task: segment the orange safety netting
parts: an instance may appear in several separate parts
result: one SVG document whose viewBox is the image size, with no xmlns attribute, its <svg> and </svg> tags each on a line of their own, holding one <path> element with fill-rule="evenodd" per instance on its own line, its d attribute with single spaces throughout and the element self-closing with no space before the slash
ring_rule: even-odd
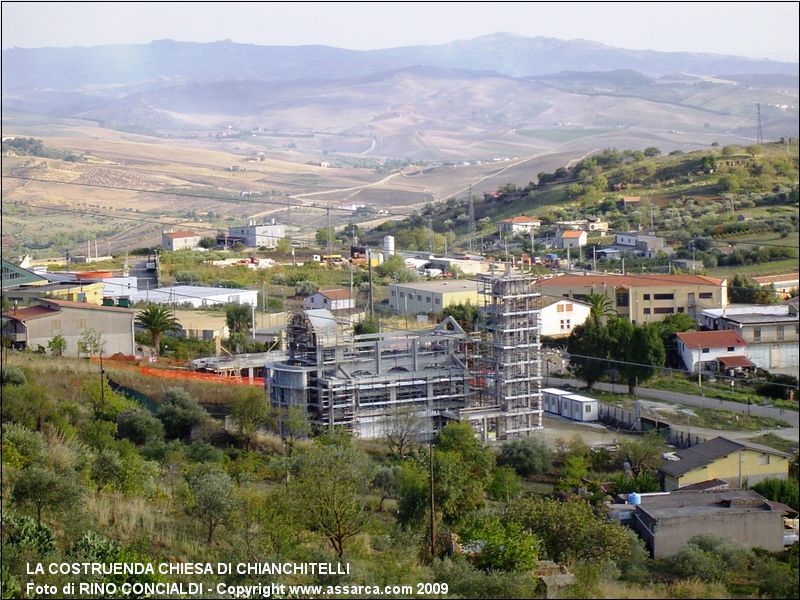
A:
<svg viewBox="0 0 800 600">
<path fill-rule="evenodd" d="M 233 376 L 171 368 L 156 368 L 134 364 L 128 360 L 104 359 L 106 365 L 116 370 L 135 371 L 141 375 L 172 379 L 203 381 L 226 384 L 264 386 L 264 377 L 253 377 L 252 382 L 247 375 L 241 376 Z M 89 360 L 95 364 L 99 363 L 99 358 L 93 357 Z"/>
</svg>

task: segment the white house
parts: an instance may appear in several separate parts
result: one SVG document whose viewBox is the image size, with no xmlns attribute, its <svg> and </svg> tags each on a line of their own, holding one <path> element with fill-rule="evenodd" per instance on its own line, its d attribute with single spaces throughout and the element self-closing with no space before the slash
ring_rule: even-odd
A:
<svg viewBox="0 0 800 600">
<path fill-rule="evenodd" d="M 355 308 L 355 300 L 348 290 L 341 289 L 331 289 L 327 290 L 321 290 L 304 299 L 304 309 L 327 309 L 331 311 L 350 310 Z"/>
<path fill-rule="evenodd" d="M 541 295 L 540 335 L 550 337 L 568 337 L 574 328 L 584 323 L 590 317 L 591 306 L 586 302 L 558 296 Z"/>
<path fill-rule="evenodd" d="M 164 250 L 173 251 L 184 249 L 193 249 L 198 247 L 201 240 L 201 236 L 194 232 L 189 230 L 183 230 L 179 231 L 170 229 L 163 232 L 161 245 Z"/>
<path fill-rule="evenodd" d="M 500 222 L 503 233 L 511 233 L 512 235 L 527 234 L 533 230 L 541 227 L 541 221 L 532 217 L 520 215 L 504 219 Z"/>
<path fill-rule="evenodd" d="M 711 370 L 716 371 L 720 366 L 724 369 L 731 368 L 752 367 L 753 365 L 747 357 L 747 342 L 737 332 L 730 330 L 716 331 L 683 332 L 675 334 L 678 340 L 678 351 L 687 369 L 691 372 L 696 372 L 700 370 Z"/>
<path fill-rule="evenodd" d="M 196 286 L 186 285 L 184 286 L 171 286 L 139 291 L 131 296 L 131 303 L 144 302 L 159 304 L 168 304 L 177 306 L 190 305 L 195 308 L 218 305 L 233 304 L 247 304 L 251 306 L 258 306 L 258 290 L 230 288 Z"/>
<path fill-rule="evenodd" d="M 558 247 L 562 249 L 571 248 L 575 248 L 585 246 L 587 243 L 588 235 L 586 231 L 572 230 L 567 230 L 565 231 L 559 231 L 556 235 L 556 242 Z"/>
<path fill-rule="evenodd" d="M 245 247 L 258 247 L 275 248 L 279 240 L 285 238 L 285 225 L 276 223 L 273 218 L 272 223 L 258 225 L 251 219 L 245 227 L 229 227 L 228 236 L 228 243 L 235 241 L 240 241 Z"/>
</svg>

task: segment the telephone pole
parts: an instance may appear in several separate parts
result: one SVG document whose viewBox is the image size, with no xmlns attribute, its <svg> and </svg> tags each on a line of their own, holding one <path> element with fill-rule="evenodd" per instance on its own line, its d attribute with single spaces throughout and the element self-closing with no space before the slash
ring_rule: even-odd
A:
<svg viewBox="0 0 800 600">
<path fill-rule="evenodd" d="M 432 559 L 436 556 L 435 535 L 435 504 L 434 481 L 434 447 L 432 441 L 429 444 L 429 467 L 430 489 L 430 550 Z"/>
<path fill-rule="evenodd" d="M 762 118 L 761 113 L 760 103 L 757 103 L 757 142 L 759 145 L 764 143 L 763 132 Z"/>
<path fill-rule="evenodd" d="M 470 184 L 469 189 L 469 235 L 468 233 L 469 241 L 469 250 L 472 254 L 474 250 L 474 245 L 476 230 L 475 216 L 474 201 L 472 190 L 472 186 Z"/>
</svg>

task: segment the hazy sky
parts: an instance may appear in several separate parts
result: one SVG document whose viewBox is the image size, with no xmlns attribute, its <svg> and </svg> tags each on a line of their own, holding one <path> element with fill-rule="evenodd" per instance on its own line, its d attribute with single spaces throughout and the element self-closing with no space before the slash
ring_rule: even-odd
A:
<svg viewBox="0 0 800 600">
<path fill-rule="evenodd" d="M 160 39 L 203 42 L 230 39 L 235 42 L 268 45 L 326 44 L 345 48 L 366 49 L 419 44 L 436 44 L 498 32 L 569 39 L 582 38 L 631 49 L 700 51 L 784 60 L 798 60 L 798 2 L 577 3 L 333 3 L 140 3 L 2 2 L 2 47 L 83 46 L 119 43 L 140 43 Z"/>
</svg>

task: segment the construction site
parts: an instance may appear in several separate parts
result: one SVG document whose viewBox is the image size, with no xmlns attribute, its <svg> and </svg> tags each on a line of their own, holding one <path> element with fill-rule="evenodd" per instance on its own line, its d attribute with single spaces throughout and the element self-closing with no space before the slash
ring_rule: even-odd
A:
<svg viewBox="0 0 800 600">
<path fill-rule="evenodd" d="M 449 421 L 469 422 L 484 441 L 498 441 L 530 436 L 542 431 L 543 410 L 541 396 L 540 333 L 540 293 L 534 277 L 508 272 L 502 275 L 480 276 L 479 319 L 474 333 L 468 333 L 450 316 L 429 330 L 353 335 L 349 323 L 338 321 L 327 309 L 307 310 L 295 313 L 287 326 L 288 359 L 266 365 L 265 386 L 273 407 L 302 406 L 317 429 L 343 428 L 360 438 L 381 438 L 402 419 L 414 419 L 418 425 L 417 438 L 430 439 Z"/>
</svg>

